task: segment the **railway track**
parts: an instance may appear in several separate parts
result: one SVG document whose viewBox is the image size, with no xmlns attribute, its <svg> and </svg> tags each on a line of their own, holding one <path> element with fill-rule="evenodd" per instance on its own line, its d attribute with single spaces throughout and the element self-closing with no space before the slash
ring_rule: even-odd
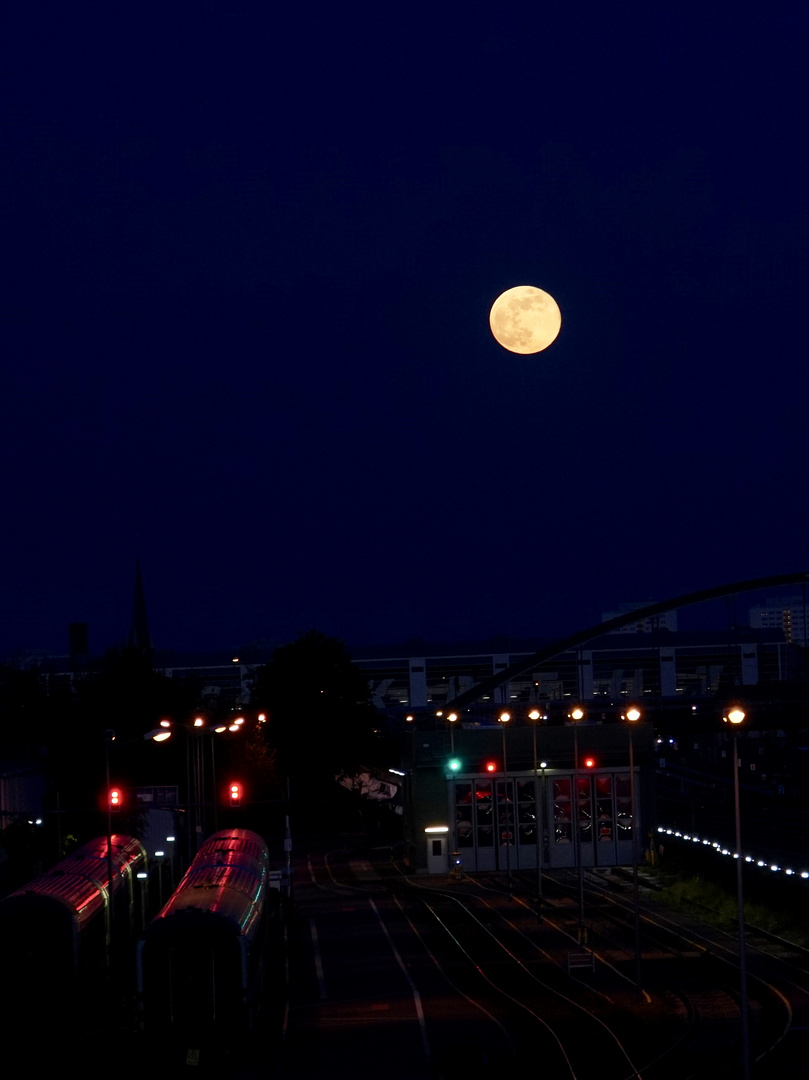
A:
<svg viewBox="0 0 809 1080">
<path fill-rule="evenodd" d="M 587 999 L 589 995 L 572 991 L 567 974 L 561 973 L 557 964 L 520 927 L 518 921 L 502 910 L 500 897 L 493 901 L 439 894 L 424 905 L 468 964 L 468 992 L 487 1000 L 489 1007 L 499 1011 L 512 1036 L 518 1060 L 541 1059 L 552 1076 L 587 1077 L 594 1057 L 599 1063 L 599 1076 L 616 1080 L 639 1075 L 622 1040 Z"/>
<path fill-rule="evenodd" d="M 535 879 L 513 877 L 511 894 L 497 875 L 437 881 L 404 876 L 386 857 L 364 860 L 365 872 L 358 878 L 355 861 L 332 858 L 327 871 L 331 887 L 391 899 L 405 916 L 411 945 L 429 956 L 434 969 L 480 1014 L 479 1035 L 491 1024 L 502 1044 L 504 1031 L 514 1063 L 543 1061 L 553 1077 L 659 1080 L 739 1076 L 740 1052 L 739 984 L 732 937 L 680 922 L 644 902 L 643 915 L 643 994 L 639 1001 L 635 984 L 634 909 L 624 882 L 587 875 L 587 945 L 579 943 L 580 916 L 574 880 L 543 877 L 543 919 L 537 920 Z M 801 994 L 809 976 L 793 966 L 785 976 L 786 949 L 781 945 L 781 956 L 767 959 L 782 966 L 777 980 L 770 969 L 751 971 L 748 986 L 754 1076 L 767 1076 L 774 1053 L 789 1061 L 791 1005 L 780 983 L 791 978 Z M 779 1077 L 794 1075 L 780 1066 Z"/>
<path fill-rule="evenodd" d="M 646 1055 L 636 1049 L 636 1060 L 644 1061 L 643 1073 L 647 1080 L 668 1076 L 691 1077 L 738 1075 L 740 1059 L 740 990 L 737 934 L 672 914 L 659 906 L 641 903 L 644 1001 L 665 998 L 677 1004 L 686 1021 L 679 1034 L 656 1056 L 654 1044 L 650 1044 Z M 809 966 L 809 952 L 764 931 L 750 927 L 746 935 L 748 1012 L 754 1075 L 768 1076 L 774 1052 L 784 1041 L 794 1023 L 793 1001 L 801 1013 L 805 1011 L 805 987 Z M 612 965 L 630 980 L 635 980 L 634 905 L 626 883 L 615 877 L 587 874 L 586 920 L 591 946 L 601 962 Z M 559 905 L 551 918 L 571 929 L 573 922 L 570 912 L 575 883 L 558 879 L 549 882 L 550 893 Z M 645 1006 L 639 1004 L 632 1014 L 642 1020 Z M 794 1076 L 804 1076 L 803 1065 L 796 1062 Z M 788 1067 L 780 1067 L 779 1076 L 791 1076 Z"/>
<path fill-rule="evenodd" d="M 323 887 L 335 889 L 353 888 L 368 895 L 387 892 L 406 914 L 409 932 L 465 1008 L 473 1010 L 477 1040 L 501 1046 L 505 1032 L 511 1063 L 531 1065 L 543 1060 L 551 1075 L 583 1080 L 593 1074 L 593 1061 L 598 1060 L 598 1076 L 610 1080 L 623 1080 L 640 1075 L 625 1045 L 603 1016 L 608 1011 L 596 992 L 570 978 L 565 965 L 536 941 L 536 917 L 529 907 L 505 899 L 497 889 L 464 882 L 460 891 L 436 888 L 405 878 L 389 864 L 376 864 L 377 881 L 356 880 L 332 863 Z"/>
</svg>

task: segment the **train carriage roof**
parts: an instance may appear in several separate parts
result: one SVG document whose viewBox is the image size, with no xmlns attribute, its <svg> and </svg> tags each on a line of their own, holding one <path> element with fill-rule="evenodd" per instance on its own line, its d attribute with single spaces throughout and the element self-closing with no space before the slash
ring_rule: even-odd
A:
<svg viewBox="0 0 809 1080">
<path fill-rule="evenodd" d="M 195 924 L 204 919 L 229 927 L 245 937 L 251 937 L 259 921 L 268 886 L 269 858 L 266 844 L 258 835 L 247 830 L 232 830 L 216 834 L 203 845 L 174 893 L 153 922 L 147 934 L 161 933 L 160 926 L 174 925 L 180 933 L 180 924 Z"/>
<path fill-rule="evenodd" d="M 16 891 L 0 904 L 0 918 L 4 913 L 13 918 L 23 908 L 38 910 L 61 908 L 75 923 L 80 931 L 104 905 L 106 893 L 101 884 L 89 878 L 70 873 L 38 879 L 28 887 Z"/>
<path fill-rule="evenodd" d="M 46 908 L 56 906 L 67 911 L 79 930 L 105 905 L 109 887 L 106 837 L 100 837 L 82 846 L 44 873 L 16 891 L 0 903 L 0 911 L 12 917 L 12 912 L 19 912 L 24 906 Z M 126 836 L 113 836 L 112 850 L 113 858 L 112 893 L 116 892 L 121 885 L 124 876 L 137 863 L 145 860 L 145 850 L 139 840 Z"/>
</svg>

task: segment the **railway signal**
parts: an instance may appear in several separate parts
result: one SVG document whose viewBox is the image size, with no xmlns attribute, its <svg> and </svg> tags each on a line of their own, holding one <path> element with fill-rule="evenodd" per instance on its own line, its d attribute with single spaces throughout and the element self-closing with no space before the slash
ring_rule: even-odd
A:
<svg viewBox="0 0 809 1080">
<path fill-rule="evenodd" d="M 229 805 L 232 807 L 236 807 L 240 806 L 242 793 L 242 784 L 234 782 L 229 785 Z"/>
<path fill-rule="evenodd" d="M 119 811 L 122 804 L 122 791 L 118 788 L 111 788 L 109 791 L 108 801 L 109 799 L 109 809 L 112 811 Z"/>
</svg>

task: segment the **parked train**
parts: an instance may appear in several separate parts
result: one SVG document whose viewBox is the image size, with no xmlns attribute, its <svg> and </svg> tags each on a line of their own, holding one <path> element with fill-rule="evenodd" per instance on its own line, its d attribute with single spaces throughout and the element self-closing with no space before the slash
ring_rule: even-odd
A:
<svg viewBox="0 0 809 1080">
<path fill-rule="evenodd" d="M 204 843 L 171 898 L 147 927 L 137 947 L 137 979 L 142 1028 L 147 1036 L 187 1049 L 233 1045 L 234 1038 L 251 1030 L 260 1000 L 269 921 L 277 894 L 270 886 L 269 852 L 261 836 L 246 829 L 231 829 L 216 833 Z"/>
<path fill-rule="evenodd" d="M 0 1013 L 6 1026 L 13 1027 L 16 1018 L 25 1015 L 30 1019 L 31 1009 L 54 1022 L 70 1023 L 73 1008 L 84 990 L 109 963 L 112 949 L 140 933 L 145 922 L 147 881 L 137 875 L 146 873 L 147 853 L 138 839 L 122 835 L 112 835 L 110 860 L 106 835 L 86 843 L 37 878 L 0 901 L 0 956 L 3 962 L 0 983 Z"/>
</svg>

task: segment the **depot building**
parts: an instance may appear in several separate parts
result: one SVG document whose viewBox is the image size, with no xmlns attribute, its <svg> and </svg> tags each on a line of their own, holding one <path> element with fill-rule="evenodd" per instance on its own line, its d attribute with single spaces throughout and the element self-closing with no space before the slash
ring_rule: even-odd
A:
<svg viewBox="0 0 809 1080">
<path fill-rule="evenodd" d="M 632 726 L 626 723 L 593 721 L 549 725 L 512 715 L 509 722 L 440 724 L 431 719 L 415 720 L 402 746 L 405 858 L 416 873 L 442 874 L 458 867 L 465 872 L 552 869 L 578 866 L 595 867 L 632 865 L 634 828 L 637 820 L 639 853 L 652 841 L 654 817 L 652 773 L 654 734 L 651 723 Z M 634 786 L 630 770 L 630 756 L 633 764 Z"/>
</svg>

